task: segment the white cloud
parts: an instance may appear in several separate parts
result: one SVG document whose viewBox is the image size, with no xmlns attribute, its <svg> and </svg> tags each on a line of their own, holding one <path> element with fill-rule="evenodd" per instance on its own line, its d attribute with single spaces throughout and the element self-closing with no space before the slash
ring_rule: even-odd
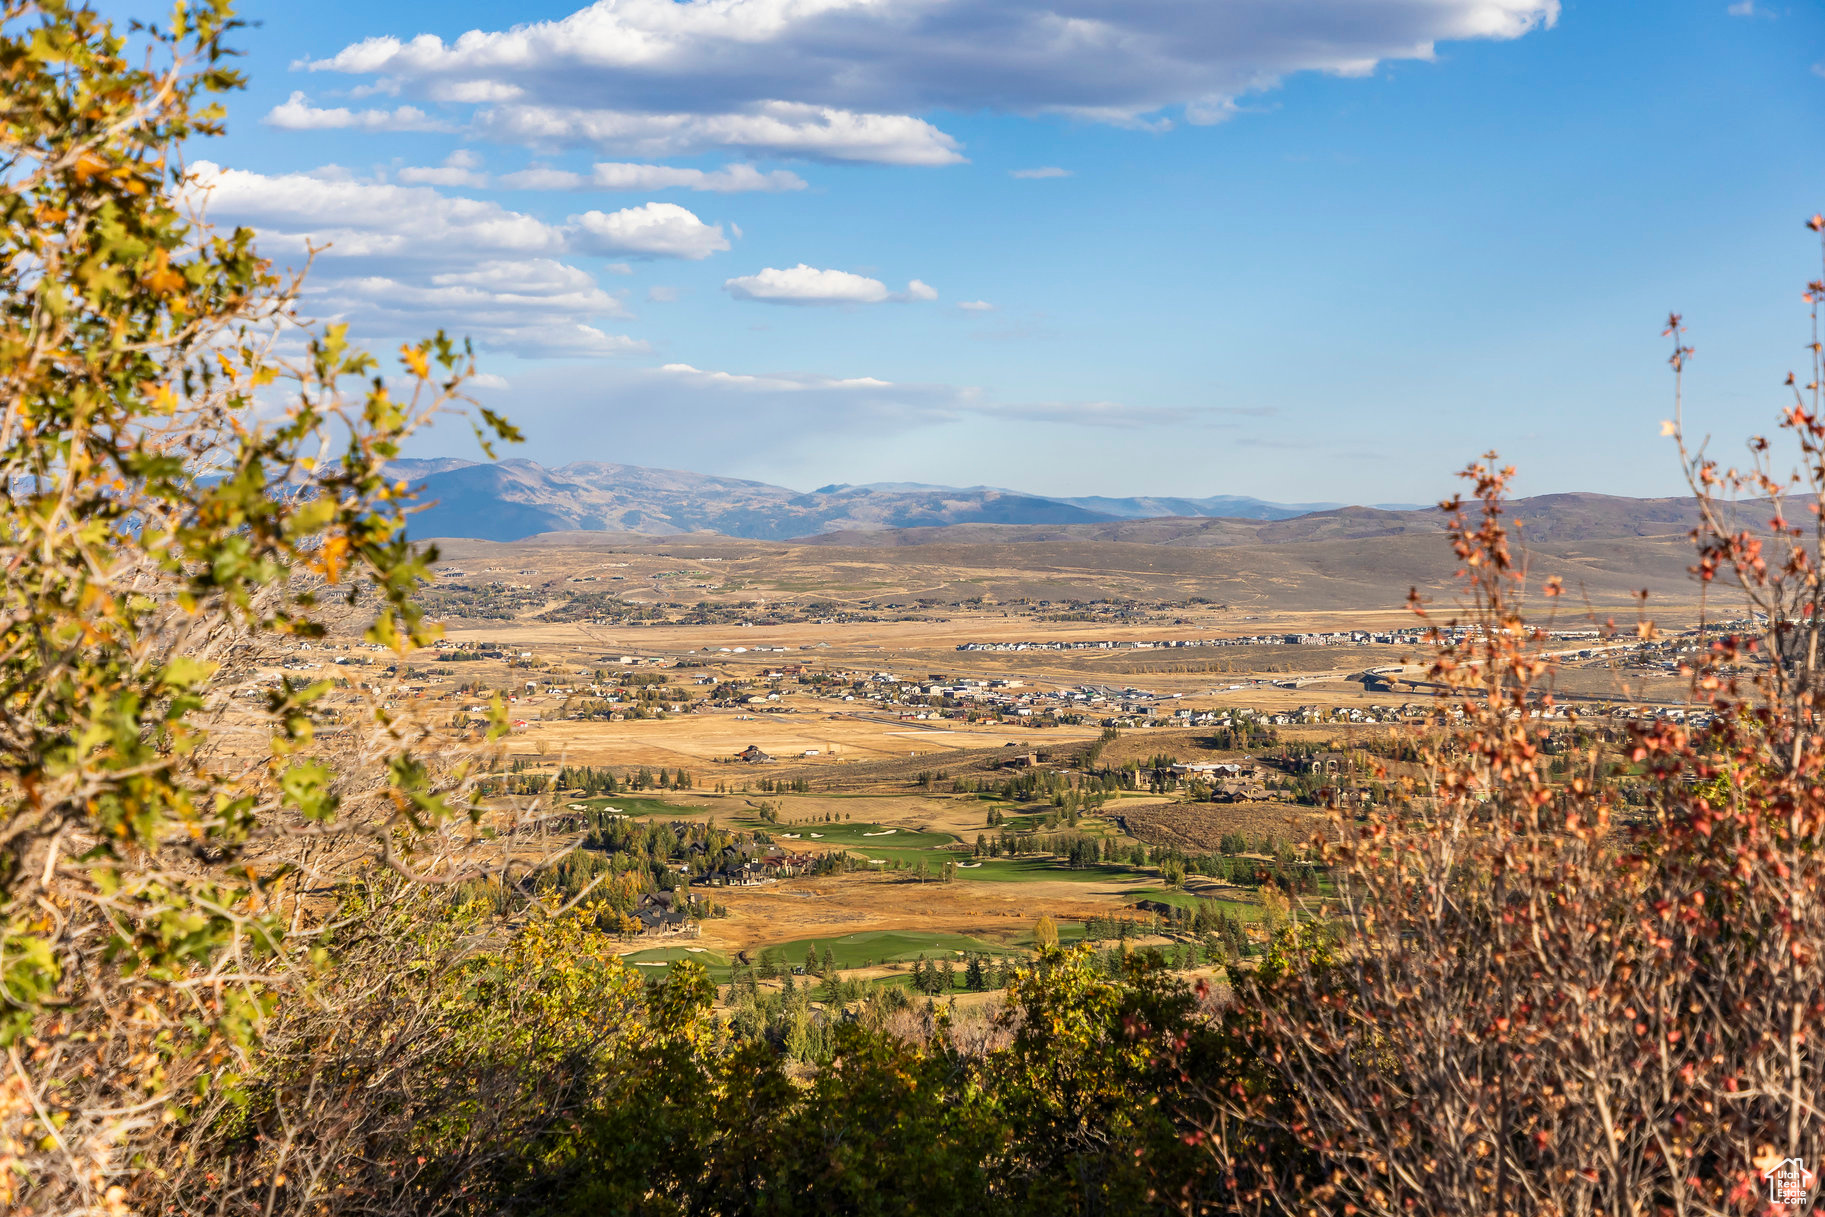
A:
<svg viewBox="0 0 1825 1217">
<path fill-rule="evenodd" d="M 593 166 L 589 184 L 603 190 L 654 190 L 670 188 L 684 188 L 701 192 L 795 191 L 805 189 L 806 182 L 796 174 L 782 170 L 763 172 L 747 164 L 731 164 L 714 171 L 647 164 L 602 162 Z"/>
<path fill-rule="evenodd" d="M 697 418 L 741 420 L 731 425 L 748 427 L 765 418 L 771 427 L 788 420 L 803 425 L 820 419 L 818 426 L 866 427 L 873 433 L 955 422 L 968 417 L 1015 422 L 1048 422 L 1104 428 L 1132 428 L 1181 424 L 1194 419 L 1195 411 L 1129 406 L 1108 401 L 1007 403 L 995 401 L 975 386 L 897 382 L 869 376 L 839 377 L 802 372 L 742 373 L 704 369 L 685 363 L 669 363 L 655 369 L 613 372 L 617 386 L 609 390 L 618 400 L 667 406 L 664 418 L 676 417 L 669 411 L 688 410 Z"/>
<path fill-rule="evenodd" d="M 384 255 L 397 258 L 446 257 L 453 253 L 538 255 L 561 252 L 567 242 L 564 231 L 529 215 L 510 211 L 493 202 L 444 196 L 429 187 L 391 185 L 300 173 L 269 175 L 223 168 L 205 160 L 193 166 L 196 186 L 207 191 L 210 212 L 253 224 L 266 247 L 300 252 L 307 244 L 329 244 L 325 258 Z"/>
<path fill-rule="evenodd" d="M 1063 168 L 1052 166 L 1034 168 L 1010 170 L 1010 176 L 1016 179 L 1031 180 L 1061 178 L 1072 176 L 1072 171 Z"/>
<path fill-rule="evenodd" d="M 306 284 L 305 313 L 324 319 L 346 320 L 360 341 L 418 337 L 439 328 L 474 337 L 482 350 L 506 350 L 524 354 L 605 355 L 646 349 L 644 343 L 596 329 L 594 319 L 628 317 L 623 301 L 603 290 L 589 273 L 559 259 L 577 245 L 577 233 L 484 201 L 449 197 L 427 186 L 406 186 L 311 174 L 264 175 L 200 162 L 195 167 L 195 189 L 207 192 L 207 209 L 214 218 L 255 226 L 265 250 L 297 253 L 325 243 Z"/>
<path fill-rule="evenodd" d="M 274 107 L 261 120 L 268 125 L 289 130 L 355 129 L 373 131 L 434 131 L 449 130 L 448 124 L 435 120 L 417 107 L 406 105 L 390 110 L 373 109 L 353 110 L 344 107 L 328 108 L 312 107 L 303 91 L 294 91 L 285 102 Z"/>
<path fill-rule="evenodd" d="M 740 390 L 794 393 L 905 388 L 874 377 L 838 378 L 787 374 L 757 375 L 702 370 L 683 363 L 662 365 L 659 372 L 680 382 L 703 387 L 714 387 Z M 920 394 L 928 394 L 934 386 L 916 386 Z"/>
<path fill-rule="evenodd" d="M 497 390 L 505 390 L 511 387 L 510 382 L 505 378 L 497 374 L 486 372 L 477 372 L 465 381 L 466 386 L 475 388 Z"/>
<path fill-rule="evenodd" d="M 878 280 L 842 271 L 817 269 L 802 263 L 790 269 L 767 268 L 754 275 L 729 278 L 724 287 L 737 299 L 794 304 L 876 303 L 887 300 L 890 294 L 886 286 Z"/>
<path fill-rule="evenodd" d="M 460 149 L 450 154 L 441 167 L 403 167 L 396 174 L 401 183 L 426 185 L 484 187 L 489 183 L 488 175 L 479 171 L 483 160 L 471 150 Z"/>
<path fill-rule="evenodd" d="M 434 100 L 459 103 L 481 103 L 511 101 L 523 95 L 524 90 L 517 86 L 493 81 L 478 80 L 474 81 L 454 81 L 438 82 L 428 91 Z"/>
<path fill-rule="evenodd" d="M 994 305 L 984 300 L 960 301 L 956 307 L 961 310 L 972 312 L 985 312 L 994 310 Z"/>
<path fill-rule="evenodd" d="M 629 315 L 621 302 L 600 289 L 584 270 L 545 259 L 521 262 L 496 262 L 427 276 L 374 274 L 328 279 L 312 293 L 311 306 L 327 319 L 348 320 L 355 332 L 400 336 L 422 335 L 437 329 L 473 336 L 484 349 L 529 355 L 596 356 L 645 351 L 646 342 L 606 333 L 582 319 L 594 317 L 624 318 Z"/>
<path fill-rule="evenodd" d="M 371 38 L 309 65 L 312 70 L 383 76 L 419 97 L 484 99 L 477 125 L 494 137 L 534 145 L 577 144 L 661 156 L 718 147 L 814 158 L 942 165 L 962 159 L 953 139 L 915 115 L 938 111 L 1066 114 L 1094 121 L 1163 127 L 1174 115 L 1199 124 L 1232 115 L 1238 97 L 1272 88 L 1294 72 L 1364 75 L 1386 60 L 1431 59 L 1440 41 L 1516 38 L 1557 20 L 1559 0 L 902 0 L 598 0 L 564 18 L 465 34 L 450 44 L 433 35 Z"/>
<path fill-rule="evenodd" d="M 914 278 L 903 293 L 893 293 L 879 280 L 844 271 L 820 269 L 801 263 L 789 269 L 766 268 L 755 274 L 727 279 L 724 287 L 735 299 L 794 305 L 872 304 L 890 301 L 928 301 L 938 298 L 936 290 Z"/>
<path fill-rule="evenodd" d="M 721 148 L 768 155 L 908 165 L 943 165 L 963 161 L 954 139 L 931 124 L 913 117 L 862 113 L 801 103 L 765 102 L 738 113 L 709 114 L 523 105 L 497 107 L 477 115 L 477 130 L 498 141 L 536 146 L 583 146 L 659 157 L 685 155 Z"/>
<path fill-rule="evenodd" d="M 608 213 L 592 210 L 571 218 L 571 223 L 581 231 L 583 243 L 595 252 L 699 260 L 731 247 L 719 225 L 707 225 L 688 209 L 669 203 L 650 202 L 641 206 Z"/>
<path fill-rule="evenodd" d="M 596 356 L 645 351 L 648 344 L 624 336 L 608 334 L 581 319 L 588 317 L 627 317 L 626 307 L 598 287 L 585 271 L 541 258 L 522 262 L 491 262 L 427 276 L 373 274 L 329 279 L 312 293 L 311 306 L 326 319 L 347 320 L 357 333 L 403 336 L 421 335 L 437 329 L 474 336 L 484 349 L 529 355 Z"/>
<path fill-rule="evenodd" d="M 1737 0 L 1727 6 L 1726 11 L 1729 15 L 1736 17 L 1757 17 L 1774 18 L 1775 14 L 1765 7 L 1761 6 L 1756 0 Z"/>
<path fill-rule="evenodd" d="M 589 175 L 537 166 L 501 177 L 500 184 L 517 189 L 546 190 L 572 190 L 585 189 L 643 191 L 680 188 L 701 192 L 780 192 L 806 189 L 805 181 L 792 172 L 781 170 L 763 172 L 750 165 L 738 163 L 713 171 L 651 164 L 604 162 L 594 165 Z"/>
<path fill-rule="evenodd" d="M 531 190 L 577 190 L 588 183 L 583 175 L 570 171 L 536 166 L 498 178 L 499 184 L 508 188 Z"/>
<path fill-rule="evenodd" d="M 675 287 L 663 285 L 652 285 L 647 289 L 646 298 L 648 302 L 657 303 L 672 303 L 678 300 L 680 295 L 679 290 Z"/>
</svg>

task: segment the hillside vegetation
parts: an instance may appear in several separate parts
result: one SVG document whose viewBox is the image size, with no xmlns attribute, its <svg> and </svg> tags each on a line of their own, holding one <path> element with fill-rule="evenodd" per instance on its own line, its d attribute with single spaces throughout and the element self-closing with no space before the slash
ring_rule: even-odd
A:
<svg viewBox="0 0 1825 1217">
<path fill-rule="evenodd" d="M 1818 523 L 1825 485 L 1820 346 L 1782 418 L 1800 489 L 1772 461 L 1732 473 L 1683 448 L 1696 519 L 1669 505 L 1655 535 L 1561 536 L 1523 562 L 1500 462 L 1476 462 L 1439 528 L 1212 548 L 1105 540 L 919 547 L 987 578 L 997 561 L 1031 561 L 1016 578 L 1198 585 L 1221 553 L 1239 592 L 1266 598 L 1280 578 L 1365 597 L 1406 576 L 1454 596 L 1413 607 L 1445 632 L 1423 663 L 1439 698 L 1376 752 L 1344 758 L 1373 782 L 1298 786 L 1323 828 L 1311 843 L 1226 839 L 1206 861 L 1085 831 L 1173 771 L 1170 756 L 1095 766 L 1135 742 L 1087 731 L 1070 774 L 1031 762 L 957 786 L 939 810 L 976 824 L 1013 819 L 1015 854 L 981 857 L 947 828 L 887 835 L 832 794 L 803 825 L 743 793 L 741 823 L 719 823 L 689 779 L 503 760 L 496 743 L 514 725 L 501 697 L 462 715 L 430 713 L 406 683 L 438 632 L 419 602 L 434 559 L 405 539 L 412 496 L 393 473 L 402 442 L 438 414 L 465 408 L 492 440 L 517 433 L 463 396 L 468 351 L 440 334 L 381 361 L 291 317 L 299 288 L 258 256 L 253 232 L 216 232 L 191 211 L 178 152 L 220 130 L 214 96 L 235 88 L 228 0 L 180 8 L 168 30 L 132 33 L 60 0 L 4 0 L 0 258 L 0 702 L 0 1210 L 30 1214 L 1221 1214 L 1732 1213 L 1765 1212 L 1764 1173 L 1825 1151 L 1825 1060 L 1815 1043 L 1825 1007 L 1825 643 Z M 1148 903 L 1065 926 L 1045 914 L 1004 935 L 803 933 L 781 951 L 623 953 L 636 915 L 690 921 L 695 867 L 854 876 L 869 851 L 918 863 L 844 889 L 863 900 L 912 902 L 968 865 L 1133 887 Z M 1732 607 L 1683 651 L 1692 714 L 1558 721 L 1550 621 L 1579 578 L 1614 589 L 1650 568 L 1670 587 L 1690 567 Z M 332 636 L 360 640 L 362 678 L 257 674 Z M 1256 888 L 1249 922 L 1186 891 L 1194 862 L 1203 882 Z M 1757 533 L 1735 528 L 1729 498 L 1771 500 Z M 754 897 L 815 908 L 818 889 L 778 885 Z M 1608 527 L 1602 502 L 1579 500 L 1566 529 Z M 764 565 L 776 551 L 715 542 Z M 1675 373 L 1691 354 L 1672 318 Z"/>
</svg>

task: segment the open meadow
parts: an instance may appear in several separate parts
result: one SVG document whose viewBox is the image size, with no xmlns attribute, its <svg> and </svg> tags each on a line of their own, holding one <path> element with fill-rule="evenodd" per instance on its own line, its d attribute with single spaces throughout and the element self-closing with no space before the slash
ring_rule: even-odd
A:
<svg viewBox="0 0 1825 1217">
<path fill-rule="evenodd" d="M 1188 967 L 1259 940 L 1262 924 L 1319 908 L 1325 896 L 1304 853 L 1328 805 L 1369 798 L 1437 709 L 1426 665 L 1435 644 L 1402 602 L 1409 581 L 1437 589 L 1446 570 L 1439 535 L 1405 524 L 1391 535 L 1276 539 L 1272 562 L 1220 527 L 1114 539 L 979 528 L 782 544 L 715 538 L 561 534 L 518 543 L 446 542 L 431 602 L 444 616 L 443 643 L 416 654 L 404 671 L 419 711 L 478 722 L 497 696 L 507 718 L 494 797 L 500 808 L 733 833 L 746 844 L 739 874 L 684 852 L 667 862 L 680 887 L 702 898 L 689 919 L 630 918 L 623 950 L 652 971 L 694 957 L 721 979 L 775 950 L 801 969 L 805 946 L 830 947 L 843 978 L 899 984 L 908 951 L 961 960 L 973 952 L 1027 951 L 1042 916 L 1065 935 L 1198 946 Z M 1540 558 L 1586 574 L 1577 611 L 1554 623 L 1563 704 L 1589 722 L 1683 706 L 1677 635 L 1651 646 L 1610 630 L 1639 616 L 1634 566 L 1658 564 L 1671 537 L 1561 541 Z M 1657 612 L 1675 630 L 1694 621 L 1688 585 L 1661 577 Z M 359 669 L 359 647 L 331 642 L 307 661 L 319 671 Z"/>
</svg>

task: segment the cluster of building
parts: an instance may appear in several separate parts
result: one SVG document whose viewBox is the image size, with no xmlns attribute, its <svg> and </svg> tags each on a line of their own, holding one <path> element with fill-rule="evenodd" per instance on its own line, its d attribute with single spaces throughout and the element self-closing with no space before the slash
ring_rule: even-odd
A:
<svg viewBox="0 0 1825 1217">
<path fill-rule="evenodd" d="M 1435 637 L 1464 638 L 1473 631 L 1466 627 L 1414 627 L 1388 631 L 1354 630 L 1258 634 L 1218 638 L 1135 640 L 1067 640 L 968 642 L 956 645 L 957 651 L 990 652 L 1172 649 L 1261 646 L 1332 646 L 1365 645 L 1420 646 L 1430 643 Z M 1600 630 L 1553 630 L 1548 637 L 1560 641 L 1575 641 L 1600 637 Z"/>
<path fill-rule="evenodd" d="M 1379 632 L 1358 630 L 1330 632 L 1261 634 L 1222 638 L 1135 640 L 1073 640 L 970 642 L 957 645 L 957 651 L 990 652 L 1167 649 L 1277 645 L 1417 645 L 1429 636 L 1425 629 L 1408 629 L 1399 631 Z"/>
</svg>

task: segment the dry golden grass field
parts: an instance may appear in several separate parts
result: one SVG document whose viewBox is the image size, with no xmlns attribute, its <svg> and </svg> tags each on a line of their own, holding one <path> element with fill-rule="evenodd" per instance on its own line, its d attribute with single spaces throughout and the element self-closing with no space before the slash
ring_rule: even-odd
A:
<svg viewBox="0 0 1825 1217">
<path fill-rule="evenodd" d="M 1173 887 L 1159 862 L 1173 851 L 1210 855 L 1239 832 L 1253 846 L 1283 849 L 1312 837 L 1320 811 L 1280 790 L 1264 802 L 1194 802 L 1187 787 L 1148 792 L 1153 760 L 1262 762 L 1268 752 L 1315 748 L 1328 754 L 1387 749 L 1433 703 L 1424 684 L 1370 685 L 1365 673 L 1423 682 L 1427 645 L 1419 638 L 1345 645 L 1262 644 L 1138 649 L 1125 643 L 1362 631 L 1386 635 L 1417 624 L 1404 598 L 1417 585 L 1449 616 L 1449 555 L 1435 531 L 1255 544 L 1210 527 L 1150 541 L 1132 527 L 1105 539 L 1010 540 L 990 529 L 915 545 L 837 538 L 808 544 L 565 533 L 512 544 L 445 541 L 434 605 L 445 621 L 445 646 L 416 654 L 402 672 L 418 712 L 459 721 L 499 694 L 514 727 L 504 742 L 506 766 L 543 773 L 584 765 L 690 788 L 639 791 L 641 813 L 757 831 L 798 852 L 851 854 L 857 871 L 714 890 L 725 915 L 706 920 L 695 946 L 717 958 L 776 945 L 880 933 L 959 935 L 970 941 L 1019 944 L 1042 913 L 1068 926 L 1101 917 L 1146 918 L 1136 901 L 1215 905 L 1247 921 L 1258 915 L 1259 892 L 1193 875 Z M 1675 630 L 1697 619 L 1678 536 L 1659 535 L 1544 544 L 1533 551 L 1534 570 L 1571 575 L 1559 628 L 1592 628 L 1612 617 L 1632 631 L 1644 587 L 1654 617 Z M 1570 642 L 1558 680 L 1571 705 L 1598 714 L 1624 703 L 1680 704 L 1685 690 L 1663 655 L 1604 650 L 1582 658 Z M 1075 870 L 1043 850 L 983 862 L 972 856 L 993 810 L 1019 834 L 1080 833 L 1122 861 Z M 1071 786 L 1139 764 L 1132 788 L 1069 823 L 1050 792 L 1001 789 L 1020 774 L 1064 774 L 1053 785 Z M 344 640 L 293 661 L 356 683 L 382 659 Z M 1245 749 L 1216 729 L 1236 711 L 1270 726 L 1272 743 Z M 967 644 L 1094 642 L 1116 644 L 1100 649 L 959 650 Z M 769 758 L 758 765 L 735 759 L 751 747 Z M 1136 864 L 1135 847 L 1168 851 Z"/>
</svg>

